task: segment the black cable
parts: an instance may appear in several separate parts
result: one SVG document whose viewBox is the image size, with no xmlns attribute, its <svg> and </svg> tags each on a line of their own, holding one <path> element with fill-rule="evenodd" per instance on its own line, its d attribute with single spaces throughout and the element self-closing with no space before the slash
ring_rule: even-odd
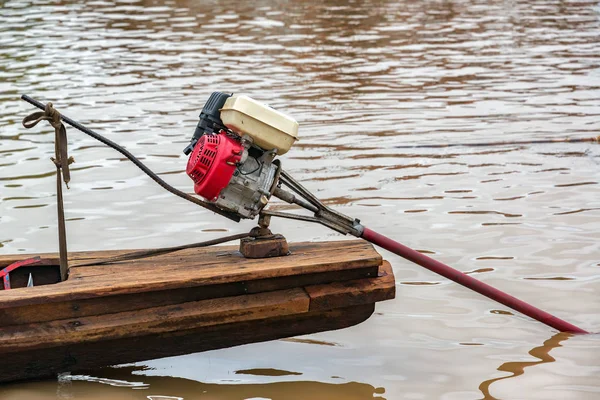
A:
<svg viewBox="0 0 600 400">
<path fill-rule="evenodd" d="M 252 233 L 244 233 L 240 234 L 236 234 L 202 242 L 178 246 L 137 251 L 120 255 L 102 260 L 93 261 L 79 264 L 71 265 L 70 268 L 78 267 L 102 265 L 112 263 L 139 259 L 166 254 L 177 251 L 194 248 L 206 247 L 248 237 L 252 237 Z"/>
<path fill-rule="evenodd" d="M 166 190 L 184 199 L 201 206 L 236 222 L 240 222 L 240 217 L 235 214 L 224 211 L 210 203 L 203 201 L 173 187 L 164 181 L 132 154 L 120 145 L 89 129 L 75 121 L 61 114 L 61 119 L 70 125 L 122 154 L 132 162 L 154 181 Z M 22 95 L 21 99 L 43 110 L 45 109 L 45 105 L 27 95 Z"/>
<path fill-rule="evenodd" d="M 253 170 L 249 172 L 245 173 L 241 170 L 240 166 L 237 167 L 237 169 L 240 174 L 240 175 L 245 176 L 250 175 L 254 173 L 263 167 L 264 163 L 262 163 L 256 159 L 251 157 L 257 164 L 257 167 Z"/>
</svg>

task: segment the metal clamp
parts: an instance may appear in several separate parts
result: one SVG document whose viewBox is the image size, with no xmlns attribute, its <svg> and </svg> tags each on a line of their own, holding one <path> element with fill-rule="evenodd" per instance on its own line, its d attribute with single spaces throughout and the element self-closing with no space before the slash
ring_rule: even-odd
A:
<svg viewBox="0 0 600 400">
<path fill-rule="evenodd" d="M 284 170 L 282 170 L 279 181 L 278 186 L 274 191 L 273 195 L 278 198 L 288 203 L 298 205 L 314 213 L 314 217 L 289 213 L 266 210 L 261 211 L 262 215 L 319 223 L 345 235 L 350 234 L 360 238 L 363 232 L 363 227 L 358 219 L 355 219 L 338 212 L 326 206 L 316 197 Z M 286 186 L 295 193 L 292 193 L 282 189 L 282 185 Z"/>
</svg>

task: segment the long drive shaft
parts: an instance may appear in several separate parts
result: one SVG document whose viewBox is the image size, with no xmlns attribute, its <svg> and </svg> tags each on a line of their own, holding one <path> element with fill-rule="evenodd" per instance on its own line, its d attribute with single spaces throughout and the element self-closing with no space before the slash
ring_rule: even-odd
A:
<svg viewBox="0 0 600 400">
<path fill-rule="evenodd" d="M 580 333 L 584 334 L 588 332 L 568 322 L 563 320 L 491 286 L 470 276 L 391 239 L 368 228 L 364 227 L 361 237 L 365 240 L 389 251 L 451 280 L 534 319 L 558 330 L 562 332 Z"/>
</svg>

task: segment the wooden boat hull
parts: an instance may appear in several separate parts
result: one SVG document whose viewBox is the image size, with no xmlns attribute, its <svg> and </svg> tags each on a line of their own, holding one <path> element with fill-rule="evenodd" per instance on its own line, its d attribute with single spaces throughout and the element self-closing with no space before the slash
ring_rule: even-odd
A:
<svg viewBox="0 0 600 400">
<path fill-rule="evenodd" d="M 0 358 L 11 361 L 0 363 L 0 381 L 47 377 L 60 373 L 234 346 L 347 327 L 363 322 L 372 314 L 375 302 L 395 297 L 395 285 L 392 269 L 369 244 L 357 241 L 321 243 L 302 243 L 291 246 L 292 256 L 261 260 L 248 260 L 240 257 L 235 248 L 225 247 L 188 251 L 146 260 L 130 261 L 114 265 L 72 268 L 69 279 L 59 284 L 0 291 Z M 114 252 L 74 253 L 70 256 L 73 265 L 79 261 L 114 256 Z M 0 265 L 9 263 L 14 256 L 2 256 Z M 47 261 L 53 255 L 41 255 Z"/>
<path fill-rule="evenodd" d="M 1 382 L 29 379 L 50 378 L 62 372 L 73 372 L 107 366 L 231 347 L 245 344 L 261 342 L 295 336 L 345 328 L 358 324 L 368 319 L 374 309 L 374 303 L 360 306 L 350 307 L 326 311 L 318 311 L 261 321 L 234 323 L 204 328 L 128 338 L 124 339 L 72 345 L 12 354 L 0 367 Z"/>
</svg>

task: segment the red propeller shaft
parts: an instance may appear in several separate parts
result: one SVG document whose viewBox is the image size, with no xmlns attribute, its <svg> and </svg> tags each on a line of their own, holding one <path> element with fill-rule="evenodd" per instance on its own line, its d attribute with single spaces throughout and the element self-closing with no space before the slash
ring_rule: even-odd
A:
<svg viewBox="0 0 600 400">
<path fill-rule="evenodd" d="M 581 333 L 588 333 L 588 332 L 570 323 L 556 317 L 546 312 L 459 271 L 391 239 L 365 227 L 361 237 L 365 240 L 370 242 L 402 257 L 449 279 L 485 296 L 562 332 Z"/>
</svg>

